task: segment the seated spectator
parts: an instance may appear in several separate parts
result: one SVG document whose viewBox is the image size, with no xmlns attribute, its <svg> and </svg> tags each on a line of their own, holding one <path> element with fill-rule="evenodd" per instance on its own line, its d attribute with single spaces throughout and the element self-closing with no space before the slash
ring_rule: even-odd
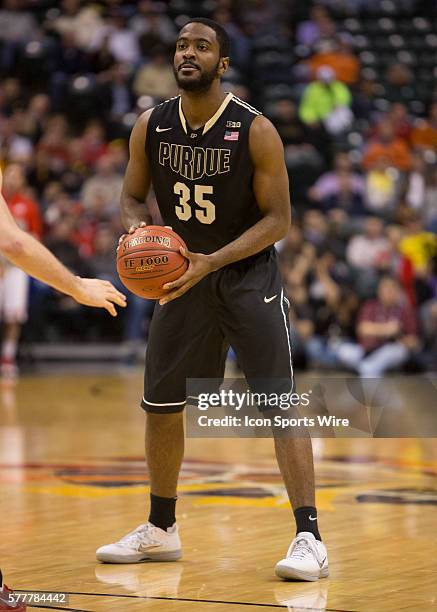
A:
<svg viewBox="0 0 437 612">
<path fill-rule="evenodd" d="M 303 196 L 306 190 L 324 166 L 324 157 L 330 149 L 325 129 L 310 129 L 298 116 L 297 108 L 294 102 L 288 99 L 280 99 L 274 103 L 268 114 L 278 131 L 284 145 L 286 165 L 293 177 L 294 191 L 295 197 Z"/>
<path fill-rule="evenodd" d="M 338 368 L 339 364 L 337 356 L 337 348 L 341 342 L 346 339 L 351 340 L 355 339 L 355 324 L 356 316 L 359 306 L 359 299 L 356 293 L 347 286 L 339 287 L 339 292 L 335 305 L 331 308 L 325 310 L 323 322 L 320 319 L 320 312 L 316 318 L 317 326 L 314 334 L 306 343 L 305 347 L 307 359 L 311 367 L 322 368 Z"/>
<path fill-rule="evenodd" d="M 23 10 L 22 2 L 19 0 L 4 0 L 3 5 L 0 11 L 0 40 L 11 42 L 21 42 L 23 43 L 36 37 L 38 33 L 38 28 L 36 20 L 30 11 Z"/>
<path fill-rule="evenodd" d="M 64 111 L 69 107 L 68 102 L 69 86 L 72 80 L 77 74 L 89 72 L 90 67 L 86 53 L 79 48 L 73 33 L 67 31 L 62 34 L 60 39 L 56 41 L 51 64 L 51 72 L 49 90 L 53 108 L 58 111 Z"/>
<path fill-rule="evenodd" d="M 144 51 L 148 51 L 154 44 L 161 43 L 168 45 L 174 43 L 177 33 L 174 22 L 165 13 L 160 5 L 149 0 L 141 0 L 137 3 L 135 15 L 129 21 L 129 28 L 138 35 L 139 43 L 144 55 Z"/>
<path fill-rule="evenodd" d="M 66 169 L 69 162 L 69 148 L 68 150 L 69 128 L 65 115 L 58 114 L 52 116 L 47 122 L 44 132 L 38 144 L 38 151 L 43 151 L 48 157 L 50 161 L 50 169 L 56 173 L 60 173 Z"/>
<path fill-rule="evenodd" d="M 314 246 L 304 240 L 302 229 L 293 223 L 286 237 L 278 244 L 279 260 L 284 279 L 287 286 L 299 286 L 304 284 L 316 258 L 316 250 Z"/>
<path fill-rule="evenodd" d="M 371 79 L 365 78 L 361 78 L 359 82 L 354 89 L 352 108 L 354 116 L 358 119 L 363 119 L 368 122 L 376 111 L 375 101 L 376 95 L 376 89 L 377 83 Z"/>
<path fill-rule="evenodd" d="M 290 310 L 291 330 L 291 338 L 293 349 L 293 357 L 294 365 L 304 367 L 306 364 L 306 344 L 314 336 L 316 312 L 309 301 L 307 289 L 305 285 L 288 285 L 287 290 L 292 299 L 292 305 Z"/>
<path fill-rule="evenodd" d="M 75 224 L 75 220 L 73 216 L 69 216 L 58 221 L 52 228 L 50 236 L 47 241 L 47 246 L 60 260 L 63 264 L 76 274 L 81 276 L 85 276 L 89 275 L 89 268 L 84 260 L 80 255 L 79 251 L 73 240 L 73 235 Z"/>
<path fill-rule="evenodd" d="M 107 144 L 105 134 L 105 129 L 103 125 L 99 120 L 93 119 L 88 122 L 82 135 L 80 144 L 82 153 L 82 158 L 84 163 L 92 168 L 93 168 L 98 159 L 107 152 Z"/>
<path fill-rule="evenodd" d="M 287 98 L 283 98 L 276 101 L 273 105 L 269 114 L 278 132 L 285 147 L 292 145 L 301 145 L 307 143 L 311 140 L 312 133 L 308 126 L 299 119 L 296 106 L 294 102 Z"/>
<path fill-rule="evenodd" d="M 50 157 L 47 151 L 41 148 L 37 151 L 32 160 L 27 176 L 30 186 L 35 189 L 37 196 L 41 197 L 45 187 L 46 187 L 47 183 L 55 180 L 59 177 L 59 173 L 55 172 L 51 165 Z"/>
<path fill-rule="evenodd" d="M 390 63 L 385 76 L 385 98 L 391 102 L 398 102 L 403 103 L 405 99 L 405 88 L 413 86 L 414 80 L 413 74 L 411 71 L 405 64 L 397 63 Z"/>
<path fill-rule="evenodd" d="M 272 33 L 278 35 L 284 31 L 284 25 L 289 17 L 291 7 L 285 3 L 277 3 L 266 0 L 257 0 L 253 3 L 248 3 L 240 13 L 240 18 L 244 27 L 244 31 L 250 36 L 254 37 Z"/>
<path fill-rule="evenodd" d="M 361 297 L 366 297 L 374 291 L 378 278 L 378 271 L 385 260 L 389 245 L 388 241 L 384 234 L 384 226 L 382 220 L 372 217 L 365 221 L 363 233 L 358 234 L 352 237 L 348 244 L 346 252 L 346 258 L 347 262 L 351 267 L 354 273 L 355 287 Z"/>
<path fill-rule="evenodd" d="M 352 51 L 348 35 L 339 35 L 335 40 L 323 41 L 320 44 L 320 51 L 313 55 L 308 64 L 313 78 L 316 77 L 318 69 L 323 66 L 329 66 L 335 73 L 338 80 L 348 85 L 352 85 L 357 82 L 360 71 L 360 64 L 358 59 Z"/>
<path fill-rule="evenodd" d="M 26 164 L 30 162 L 34 148 L 32 142 L 28 137 L 22 136 L 18 133 L 16 122 L 16 117 L 0 117 L 0 150 L 2 159 L 8 159 L 9 161 Z"/>
<path fill-rule="evenodd" d="M 285 238 L 277 244 L 277 248 L 279 256 L 280 263 L 289 268 L 293 266 L 297 257 L 301 254 L 305 244 L 300 226 L 294 223 L 291 226 Z"/>
<path fill-rule="evenodd" d="M 390 165 L 401 171 L 409 171 L 412 161 L 411 154 L 407 145 L 404 140 L 395 136 L 394 129 L 391 121 L 386 119 L 381 122 L 379 127 L 378 136 L 370 140 L 366 148 L 362 162 L 365 169 L 368 170 L 378 165 L 380 158 L 386 159 Z"/>
<path fill-rule="evenodd" d="M 24 10 L 20 0 L 4 0 L 0 13 L 0 40 L 2 43 L 0 47 L 0 67 L 2 74 L 13 70 L 14 65 L 18 58 L 18 54 L 21 48 L 25 43 L 38 37 L 39 33 L 37 21 L 30 11 Z"/>
<path fill-rule="evenodd" d="M 169 61 L 168 55 L 162 47 L 156 47 L 150 55 L 150 61 L 146 63 L 137 71 L 133 85 L 133 90 L 137 96 L 148 95 L 162 101 L 177 95 L 177 85 L 174 77 L 172 64 Z"/>
<path fill-rule="evenodd" d="M 249 39 L 233 19 L 229 8 L 221 7 L 213 13 L 213 19 L 219 23 L 226 31 L 230 39 L 231 45 L 231 49 L 232 65 L 244 70 L 248 68 L 250 61 L 250 50 L 251 48 Z"/>
<path fill-rule="evenodd" d="M 386 234 L 389 243 L 388 250 L 380 258 L 379 270 L 383 273 L 392 276 L 398 280 L 403 289 L 408 300 L 412 307 L 416 307 L 415 279 L 413 267 L 410 259 L 401 253 L 399 246 L 405 234 L 405 229 L 402 225 L 391 224 L 386 227 Z"/>
<path fill-rule="evenodd" d="M 379 132 L 380 124 L 384 122 L 384 120 L 391 122 L 395 137 L 402 139 L 409 143 L 412 129 L 412 125 L 409 117 L 407 108 L 404 103 L 396 102 L 391 104 L 387 113 L 382 117 L 382 121 L 378 122 L 370 132 L 369 136 L 372 138 L 379 137 Z"/>
<path fill-rule="evenodd" d="M 424 157 L 419 151 L 412 155 L 412 164 L 411 171 L 407 178 L 406 194 L 405 199 L 408 206 L 419 213 L 423 208 L 425 197 L 425 192 L 427 177 L 427 166 Z"/>
<path fill-rule="evenodd" d="M 348 153 L 338 153 L 335 158 L 335 166 L 333 171 L 327 172 L 320 177 L 315 184 L 309 191 L 309 196 L 313 201 L 320 202 L 325 210 L 329 210 L 333 208 L 340 208 L 354 216 L 364 214 L 363 204 L 364 184 L 363 178 L 359 174 L 352 171 L 352 165 Z"/>
<path fill-rule="evenodd" d="M 96 166 L 95 173 L 84 182 L 81 194 L 81 200 L 85 210 L 90 208 L 95 199 L 95 195 L 98 194 L 105 200 L 107 210 L 114 212 L 118 210 L 123 180 L 121 175 L 115 171 L 114 163 L 110 155 L 106 154 L 97 161 Z"/>
<path fill-rule="evenodd" d="M 317 4 L 311 8 L 309 18 L 307 21 L 303 21 L 298 24 L 296 32 L 296 43 L 311 47 L 322 39 L 327 39 L 335 37 L 336 28 L 336 24 L 330 17 L 325 7 Z"/>
<path fill-rule="evenodd" d="M 112 10 L 109 21 L 109 26 L 106 35 L 109 36 L 108 47 L 109 51 L 117 62 L 126 64 L 135 65 L 140 61 L 140 51 L 136 32 L 132 31 L 128 26 L 127 20 L 124 15 L 121 7 L 117 7 Z"/>
<path fill-rule="evenodd" d="M 384 375 L 387 371 L 401 368 L 407 361 L 412 351 L 418 347 L 417 326 L 414 313 L 402 294 L 399 284 L 395 279 L 387 276 L 381 279 L 378 286 L 376 299 L 368 300 L 362 307 L 359 313 L 357 324 L 357 335 L 359 343 L 344 342 L 337 347 L 336 354 L 343 366 L 353 369 L 362 377 L 378 377 Z"/>
<path fill-rule="evenodd" d="M 388 113 L 388 118 L 392 123 L 394 131 L 396 137 L 401 138 L 409 142 L 411 137 L 412 125 L 408 112 L 407 108 L 405 104 L 400 102 L 392 103 Z"/>
<path fill-rule="evenodd" d="M 49 116 L 50 106 L 50 99 L 48 95 L 44 94 L 36 94 L 31 98 L 27 107 L 22 113 L 19 123 L 20 127 L 20 135 L 30 139 L 33 144 L 37 142 L 41 136 L 45 128 Z"/>
<path fill-rule="evenodd" d="M 131 76 L 129 68 L 127 65 L 116 62 L 115 61 L 107 71 L 100 73 L 99 78 L 99 82 L 101 89 L 101 96 L 107 110 L 107 119 L 112 122 L 118 122 L 122 121 L 124 116 L 134 107 L 134 99 L 132 95 L 130 82 Z"/>
<path fill-rule="evenodd" d="M 69 162 L 68 166 L 62 173 L 60 180 L 61 188 L 73 196 L 78 196 L 84 181 L 91 173 L 92 169 L 84 162 L 84 150 L 82 141 L 79 137 L 70 139 L 68 148 Z"/>
<path fill-rule="evenodd" d="M 399 173 L 390 166 L 388 159 L 380 156 L 372 168 L 366 173 L 365 184 L 365 196 L 366 208 L 373 214 L 378 214 L 386 216 L 393 210 L 397 201 L 399 182 Z"/>
<path fill-rule="evenodd" d="M 422 155 L 418 153 L 413 156 L 413 169 L 408 178 L 406 198 L 406 203 L 421 219 L 426 229 L 437 234 L 437 165 L 429 166 L 428 167 Z"/>
<path fill-rule="evenodd" d="M 101 17 L 98 5 L 90 5 L 81 7 L 81 0 L 63 0 L 60 4 L 61 14 L 51 21 L 46 22 L 46 27 L 56 32 L 62 36 L 67 35 L 71 36 L 78 48 L 84 51 L 90 51 L 98 48 L 104 35 L 105 25 L 104 21 Z"/>
<path fill-rule="evenodd" d="M 406 233 L 399 245 L 400 252 L 410 260 L 417 275 L 421 275 L 426 272 L 428 264 L 437 253 L 437 234 L 424 230 L 422 221 L 417 214 L 411 212 L 406 223 Z"/>
<path fill-rule="evenodd" d="M 303 234 L 305 241 L 317 247 L 324 247 L 327 240 L 329 228 L 328 221 L 325 215 L 319 211 L 314 209 L 311 209 L 306 211 L 303 218 L 302 227 Z"/>
<path fill-rule="evenodd" d="M 317 71 L 317 79 L 311 83 L 305 88 L 299 111 L 299 115 L 303 122 L 313 127 L 318 127 L 322 122 L 330 134 L 338 134 L 344 131 L 350 125 L 352 118 L 352 113 L 350 109 L 352 98 L 349 90 L 347 86 L 336 79 L 335 74 L 331 67 L 325 66 L 321 66 Z"/>
<path fill-rule="evenodd" d="M 416 148 L 437 150 L 437 103 L 433 103 L 430 107 L 427 120 L 421 119 L 417 119 L 411 134 L 411 145 Z"/>
<path fill-rule="evenodd" d="M 123 139 L 116 139 L 111 141 L 108 145 L 108 153 L 110 156 L 114 165 L 114 170 L 118 173 L 124 175 L 128 161 L 128 142 Z"/>
</svg>

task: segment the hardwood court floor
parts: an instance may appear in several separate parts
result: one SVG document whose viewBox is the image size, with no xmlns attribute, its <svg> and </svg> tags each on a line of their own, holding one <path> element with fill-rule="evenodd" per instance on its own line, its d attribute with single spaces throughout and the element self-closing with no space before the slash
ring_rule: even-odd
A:
<svg viewBox="0 0 437 612">
<path fill-rule="evenodd" d="M 142 383 L 139 371 L 126 375 L 57 375 L 22 378 L 15 390 L 2 389 L 0 408 L 0 507 L 1 517 L 0 560 L 7 579 L 16 589 L 71 592 L 67 609 L 93 611 L 227 612 L 284 609 L 294 610 L 362 612 L 424 611 L 437 609 L 437 452 L 435 440 L 314 440 L 318 483 L 317 498 L 321 530 L 330 555 L 330 578 L 316 583 L 285 583 L 274 578 L 273 564 L 284 555 L 292 535 L 291 516 L 275 464 L 271 440 L 188 440 L 180 488 L 179 519 L 185 554 L 182 562 L 120 566 L 96 564 L 94 551 L 100 545 L 117 539 L 145 519 L 148 488 L 143 461 L 143 413 L 137 407 Z"/>
</svg>

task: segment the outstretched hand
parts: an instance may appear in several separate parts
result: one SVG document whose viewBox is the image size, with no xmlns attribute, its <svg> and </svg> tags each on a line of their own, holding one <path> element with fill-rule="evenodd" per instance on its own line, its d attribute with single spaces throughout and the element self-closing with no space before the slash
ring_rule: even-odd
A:
<svg viewBox="0 0 437 612">
<path fill-rule="evenodd" d="M 213 270 L 210 256 L 200 253 L 193 253 L 184 247 L 180 247 L 181 254 L 189 260 L 189 265 L 187 270 L 179 279 L 165 284 L 163 287 L 168 293 L 159 300 L 160 306 L 183 295 L 193 286 Z"/>
<path fill-rule="evenodd" d="M 91 279 L 78 277 L 78 288 L 72 296 L 78 303 L 87 306 L 105 308 L 113 317 L 117 316 L 117 312 L 114 306 L 116 304 L 121 307 L 126 307 L 126 296 L 120 292 L 108 281 L 96 279 Z"/>
</svg>

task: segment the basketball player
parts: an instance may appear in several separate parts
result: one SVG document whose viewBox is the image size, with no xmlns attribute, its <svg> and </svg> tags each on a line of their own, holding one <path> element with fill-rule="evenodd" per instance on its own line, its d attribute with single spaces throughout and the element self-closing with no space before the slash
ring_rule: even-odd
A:
<svg viewBox="0 0 437 612">
<path fill-rule="evenodd" d="M 130 159 L 126 173 L 121 201 L 123 223 L 130 231 L 148 220 L 145 199 L 152 182 L 164 223 L 172 227 L 186 242 L 189 268 L 180 279 L 165 286 L 168 291 L 156 307 L 151 325 L 146 360 L 144 397 L 141 405 L 146 412 L 146 457 L 150 476 L 151 502 L 149 520 L 117 542 L 97 549 L 97 559 L 104 562 L 131 563 L 146 560 L 175 560 L 181 556 L 181 545 L 175 518 L 176 488 L 184 450 L 183 411 L 186 401 L 186 378 L 222 378 L 228 344 L 232 345 L 247 379 L 293 379 L 287 302 L 284 295 L 273 244 L 285 236 L 290 226 L 289 188 L 282 143 L 272 124 L 250 105 L 229 93 L 222 93 L 220 80 L 229 66 L 229 40 L 223 28 L 208 19 L 192 19 L 179 32 L 174 59 L 174 73 L 182 94 L 144 113 L 133 128 L 130 144 Z M 297 530 L 286 557 L 275 566 L 277 575 L 284 578 L 313 581 L 328 575 L 327 553 L 318 531 L 311 441 L 309 437 L 275 438 L 276 456 L 294 512 Z"/>
<path fill-rule="evenodd" d="M 40 243 L 36 239 L 19 228 L 12 216 L 3 197 L 0 192 L 0 253 L 12 263 L 30 275 L 74 298 L 78 303 L 89 306 L 106 308 L 113 317 L 117 315 L 114 303 L 122 307 L 126 305 L 126 297 L 115 289 L 110 282 L 96 279 L 85 279 L 74 276 Z M 11 592 L 3 583 L 2 574 L 0 570 L 0 610 L 13 610 L 17 612 L 23 612 L 26 608 L 24 604 L 13 606 L 9 598 Z M 2 184 L 2 174 L 0 169 L 0 191 Z"/>
</svg>

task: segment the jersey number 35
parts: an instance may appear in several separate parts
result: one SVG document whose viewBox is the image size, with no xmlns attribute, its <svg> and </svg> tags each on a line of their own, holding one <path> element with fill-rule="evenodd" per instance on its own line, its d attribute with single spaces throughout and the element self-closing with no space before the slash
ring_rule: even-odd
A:
<svg viewBox="0 0 437 612">
<path fill-rule="evenodd" d="M 215 204 L 204 196 L 213 194 L 213 186 L 195 184 L 194 187 L 194 193 L 193 200 L 199 208 L 194 208 L 194 215 L 197 220 L 204 224 L 211 224 L 216 219 Z M 187 221 L 193 217 L 193 208 L 190 204 L 191 194 L 190 189 L 185 183 L 177 182 L 174 186 L 174 193 L 179 196 L 179 203 L 176 204 L 175 211 L 178 218 L 183 221 Z"/>
</svg>

